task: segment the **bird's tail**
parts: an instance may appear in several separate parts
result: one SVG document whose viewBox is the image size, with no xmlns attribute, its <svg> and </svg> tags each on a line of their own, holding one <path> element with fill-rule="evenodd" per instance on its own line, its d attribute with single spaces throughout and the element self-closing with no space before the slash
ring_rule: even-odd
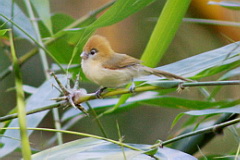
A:
<svg viewBox="0 0 240 160">
<path fill-rule="evenodd" d="M 194 80 L 188 79 L 187 79 L 183 77 L 167 72 L 163 71 L 148 67 L 144 66 L 144 70 L 149 73 L 160 77 L 165 77 L 171 79 L 179 79 L 185 81 L 191 82 Z"/>
</svg>

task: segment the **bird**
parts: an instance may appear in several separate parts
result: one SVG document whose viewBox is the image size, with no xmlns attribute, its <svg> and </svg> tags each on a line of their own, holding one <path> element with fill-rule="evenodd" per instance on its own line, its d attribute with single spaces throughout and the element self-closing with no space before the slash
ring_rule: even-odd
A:
<svg viewBox="0 0 240 160">
<path fill-rule="evenodd" d="M 133 92 L 135 87 L 133 80 L 138 77 L 150 75 L 155 75 L 160 77 L 164 77 L 172 79 L 179 79 L 185 81 L 192 81 L 192 80 L 164 71 L 148 67 L 142 64 L 142 61 L 129 55 L 115 52 L 112 48 L 109 41 L 104 37 L 100 35 L 94 35 L 89 38 L 85 45 L 84 44 L 83 50 L 80 56 L 81 58 L 81 67 L 83 72 L 87 78 L 101 87 L 96 93 L 97 97 L 100 97 L 102 92 L 107 88 L 118 88 L 123 86 L 129 83 L 129 82 L 133 82 L 131 88 L 130 86 L 130 91 Z"/>
</svg>

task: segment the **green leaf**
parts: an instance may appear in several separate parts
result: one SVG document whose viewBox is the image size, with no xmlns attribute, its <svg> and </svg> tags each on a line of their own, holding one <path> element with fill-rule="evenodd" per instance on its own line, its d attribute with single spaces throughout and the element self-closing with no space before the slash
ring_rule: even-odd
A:
<svg viewBox="0 0 240 160">
<path fill-rule="evenodd" d="M 196 110 L 185 112 L 185 114 L 186 114 L 194 116 L 210 115 L 213 114 L 229 113 L 235 113 L 240 114 L 240 105 L 238 105 L 236 106 L 227 108 L 215 109 L 198 110 Z"/>
<path fill-rule="evenodd" d="M 189 0 L 168 0 L 165 5 L 163 10 L 154 29 L 146 48 L 141 58 L 141 61 L 143 61 L 145 66 L 146 65 L 150 67 L 155 67 L 159 62 L 161 58 L 164 54 L 171 42 L 178 28 L 182 21 L 183 16 L 184 16 L 191 1 Z M 119 102 L 115 105 L 113 109 L 117 109 L 120 105 L 125 103 L 126 101 L 130 96 L 124 95 L 120 97 Z"/>
<path fill-rule="evenodd" d="M 55 34 L 59 32 L 64 32 L 63 29 L 76 21 L 74 18 L 68 15 L 60 13 L 56 13 L 52 15 L 51 18 L 52 23 L 53 27 L 53 33 Z"/>
<path fill-rule="evenodd" d="M 63 14 L 57 14 L 52 17 L 53 27 L 53 32 L 57 34 L 56 37 L 64 33 L 66 35 L 59 37 L 61 38 L 56 38 L 56 40 L 52 43 L 47 46 L 48 50 L 51 51 L 51 52 L 58 61 L 64 64 L 68 64 L 70 60 L 71 60 L 75 45 L 77 44 L 78 40 L 78 39 L 82 37 L 84 33 L 83 31 L 75 32 L 71 32 L 63 30 L 63 31 L 61 30 L 68 26 L 74 22 L 74 20 L 73 18 Z M 87 19 L 78 26 L 81 27 L 87 26 L 92 23 L 95 19 L 95 17 L 90 17 Z M 74 58 L 72 63 L 74 64 L 78 64 L 80 63 L 80 59 L 79 55 L 75 57 Z M 83 45 L 85 44 L 80 44 Z"/>
<path fill-rule="evenodd" d="M 70 142 L 45 150 L 33 155 L 32 158 L 34 160 L 43 160 L 41 159 L 56 160 L 54 159 L 62 160 L 67 158 L 70 159 L 79 159 L 83 160 L 98 159 L 109 159 L 120 160 L 124 159 L 124 155 L 125 153 L 127 159 L 133 159 L 150 160 L 153 158 L 150 156 L 145 155 L 142 151 L 137 151 L 131 150 L 128 148 L 124 148 L 124 154 L 123 152 L 122 147 L 115 144 L 101 140 L 99 140 L 91 138 L 85 138 L 81 139 Z M 180 151 L 164 147 L 165 148 L 159 148 L 157 153 L 154 156 L 160 159 L 182 159 L 195 160 L 197 159 L 192 156 L 187 154 Z M 145 150 L 149 150 L 150 146 L 152 145 L 134 144 L 128 144 L 130 145 L 140 149 L 144 151 Z"/>
<path fill-rule="evenodd" d="M 161 140 L 157 140 L 155 143 L 155 144 L 152 145 L 148 151 L 147 151 L 143 153 L 151 156 L 154 156 L 158 151 L 159 148 L 162 147 L 162 141 Z"/>
<path fill-rule="evenodd" d="M 218 2 L 214 1 L 209 1 L 208 4 L 211 5 L 218 5 L 229 9 L 238 10 L 240 9 L 240 3 L 239 2 L 229 1 L 222 1 Z"/>
<path fill-rule="evenodd" d="M 236 42 L 231 44 L 230 44 L 220 48 L 206 52 L 187 58 L 164 66 L 158 67 L 157 68 L 157 69 L 169 72 L 186 77 L 200 78 L 212 75 L 218 73 L 222 71 L 228 70 L 228 66 L 232 68 L 231 65 L 234 65 L 234 67 L 240 66 L 239 60 L 240 56 L 239 54 L 240 52 L 240 42 Z M 138 81 L 151 81 L 160 79 L 164 79 L 163 78 L 152 75 L 150 76 L 142 77 L 135 80 Z M 215 72 L 210 72 L 207 70 L 212 70 Z M 196 77 L 194 76 L 197 75 Z"/>
<path fill-rule="evenodd" d="M 29 85 L 23 85 L 23 88 L 24 92 L 31 94 L 34 94 L 37 90 L 38 89 L 34 87 Z"/>
<path fill-rule="evenodd" d="M 146 104 L 151 105 L 163 107 L 177 108 L 184 109 L 202 109 L 215 107 L 219 105 L 227 104 L 231 103 L 226 101 L 213 102 L 205 101 L 191 100 L 182 98 L 174 97 L 157 97 L 159 98 L 151 99 L 145 99 L 141 101 L 137 102 L 141 104 Z"/>
<path fill-rule="evenodd" d="M 93 23 L 88 27 L 93 28 L 98 28 L 108 26 L 116 23 L 120 21 L 137 12 L 151 3 L 155 1 L 156 0 L 117 0 L 112 7 L 108 10 Z"/>
<path fill-rule="evenodd" d="M 54 38 L 52 37 L 55 37 L 57 41 L 58 40 L 57 37 L 62 34 L 63 34 L 64 30 L 64 28 L 65 28 L 70 25 L 74 23 L 75 19 L 68 15 L 59 13 L 55 13 L 57 14 L 52 14 L 51 18 L 52 26 L 52 31 L 54 35 L 52 36 L 48 29 L 46 27 L 41 20 L 40 22 L 39 20 L 39 28 L 41 36 L 41 37 L 46 39 L 46 38 L 50 37 Z"/>
<path fill-rule="evenodd" d="M 217 102 L 219 106 L 218 107 L 220 108 L 216 109 L 212 109 L 200 110 L 195 110 L 182 113 L 178 114 L 175 118 L 172 124 L 172 127 L 176 125 L 175 124 L 183 117 L 183 115 L 189 114 L 187 115 L 198 116 L 205 116 L 203 115 L 212 116 L 213 114 L 230 113 L 239 113 L 240 111 L 239 105 L 238 105 L 240 102 L 240 100 L 234 100 L 236 101 L 222 102 Z M 191 117 L 189 122 L 187 122 L 184 124 L 185 126 L 191 124 L 195 121 L 194 118 L 195 117 Z M 210 104 L 209 107 L 205 107 L 207 108 L 211 108 Z"/>
<path fill-rule="evenodd" d="M 79 56 L 77 56 L 77 52 L 78 54 L 82 49 L 83 46 L 92 33 L 98 28 L 108 26 L 117 23 L 140 10 L 148 5 L 154 1 L 156 0 L 119 0 L 115 2 L 110 9 L 109 9 L 95 21 L 92 23 L 90 25 L 81 27 L 78 31 L 80 35 L 78 39 L 76 47 L 73 51 L 72 57 L 69 64 L 71 65 L 72 63 L 71 61 L 79 60 Z"/>
<path fill-rule="evenodd" d="M 73 54 L 72 60 L 75 59 L 76 55 L 82 48 L 85 43 L 92 33 L 98 28 L 108 26 L 117 23 L 140 10 L 148 5 L 154 1 L 156 0 L 119 0 L 115 2 L 110 9 L 109 9 L 95 21 L 90 25 L 79 30 L 79 32 L 82 32 L 81 38 L 79 38 L 75 51 Z"/>
<path fill-rule="evenodd" d="M 223 75 L 220 79 L 220 80 L 224 80 L 228 79 L 232 77 L 239 76 L 240 74 L 240 67 L 237 68 L 232 70 L 231 70 Z"/>
<path fill-rule="evenodd" d="M 211 76 L 224 71 L 228 71 L 239 66 L 240 66 L 240 60 L 236 60 L 238 61 L 234 61 L 234 62 L 222 65 L 218 65 L 211 68 L 205 70 L 201 72 L 194 76 L 195 79 L 206 77 Z"/>
<path fill-rule="evenodd" d="M 4 36 L 6 33 L 7 32 L 11 30 L 9 29 L 4 29 L 0 30 L 0 37 Z"/>
<path fill-rule="evenodd" d="M 13 19 L 11 15 L 12 5 L 11 1 L 7 0 L 4 0 L 0 1 L 0 22 L 7 23 L 3 26 L 0 27 L 9 28 L 13 25 L 11 23 L 6 20 L 6 19 L 2 17 L 2 15 L 6 16 L 8 19 L 12 19 L 13 23 L 14 22 L 25 31 L 30 35 L 32 36 L 30 37 L 36 38 L 36 35 L 33 28 L 31 23 L 27 16 L 24 13 L 19 7 L 16 3 L 14 3 L 13 8 L 14 8 L 13 13 Z M 22 31 L 15 27 L 13 27 L 13 31 L 15 34 L 16 35 L 22 38 L 30 40 L 32 42 L 29 37 L 22 32 Z"/>
<path fill-rule="evenodd" d="M 184 17 L 187 10 L 191 1 L 192 0 L 167 0 L 156 25 L 151 36 L 146 48 L 141 58 L 141 59 L 144 63 L 146 65 L 150 67 L 156 67 L 162 57 L 173 39 L 179 27 L 179 26 L 182 22 L 183 17 Z"/>
<path fill-rule="evenodd" d="M 59 96 L 60 94 L 56 89 L 52 87 L 52 83 L 53 84 L 57 85 L 54 79 L 52 78 L 41 85 L 33 95 L 31 95 L 27 101 L 26 105 L 26 109 L 27 111 L 55 104 L 57 102 L 52 101 L 51 98 L 55 98 Z M 20 143 L 19 141 L 3 137 L 2 136 L 1 141 L 4 145 L 0 150 L 0 157 L 3 157 L 12 152 L 18 147 L 19 147 Z M 50 110 L 48 110 L 40 112 L 30 115 L 29 114 L 26 118 L 27 123 L 27 127 L 37 127 L 49 111 Z M 20 139 L 19 131 L 15 130 L 7 130 L 4 132 L 4 136 L 16 138 L 14 139 Z M 18 119 L 13 119 L 8 126 L 9 127 L 18 127 Z M 59 79 L 65 85 L 67 80 L 65 76 L 60 76 Z M 28 135 L 32 135 L 32 131 L 28 131 Z"/>
<path fill-rule="evenodd" d="M 67 41 L 68 41 L 68 37 L 69 36 L 65 35 L 59 38 L 54 42 L 47 46 L 47 48 L 52 54 L 60 63 L 67 64 L 69 61 L 71 57 L 72 51 L 73 53 L 74 46 L 70 45 Z M 74 58 L 74 63 L 76 63 L 75 59 Z M 76 59 L 80 59 L 78 58 L 76 57 Z"/>
<path fill-rule="evenodd" d="M 51 16 L 50 9 L 49 0 L 31 0 L 31 4 L 32 3 L 34 8 L 38 15 L 41 20 L 48 29 L 51 34 L 52 32 L 52 27 Z"/>
<path fill-rule="evenodd" d="M 177 123 L 184 115 L 184 113 L 179 113 L 175 118 L 172 123 L 171 128 L 173 128 Z"/>
</svg>

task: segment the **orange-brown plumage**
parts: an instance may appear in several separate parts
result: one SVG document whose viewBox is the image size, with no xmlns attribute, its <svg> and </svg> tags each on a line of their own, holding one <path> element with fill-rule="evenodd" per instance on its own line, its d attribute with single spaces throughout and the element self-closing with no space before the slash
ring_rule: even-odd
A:
<svg viewBox="0 0 240 160">
<path fill-rule="evenodd" d="M 114 87 L 119 87 L 130 82 L 135 78 L 140 76 L 144 76 L 153 74 L 157 76 L 162 76 L 170 78 L 179 79 L 186 81 L 191 81 L 189 80 L 177 75 L 163 71 L 162 71 L 141 65 L 141 61 L 133 57 L 123 54 L 117 53 L 111 48 L 110 44 L 106 38 L 98 35 L 94 35 L 88 40 L 83 49 L 83 53 L 81 54 L 82 60 L 81 64 L 83 71 L 87 77 L 94 82 L 102 86 L 107 87 L 116 88 Z"/>
<path fill-rule="evenodd" d="M 86 44 L 85 45 L 83 49 L 84 51 L 89 52 L 90 50 L 95 48 L 95 50 L 96 48 L 99 52 L 100 50 L 99 55 L 102 57 L 108 56 L 114 53 L 114 52 L 111 47 L 109 42 L 106 38 L 99 35 L 95 35 L 91 37 L 90 37 Z"/>
</svg>

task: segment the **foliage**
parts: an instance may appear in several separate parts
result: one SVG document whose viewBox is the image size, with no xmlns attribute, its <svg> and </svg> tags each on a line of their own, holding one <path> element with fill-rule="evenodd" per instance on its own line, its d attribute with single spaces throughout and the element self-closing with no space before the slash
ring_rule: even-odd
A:
<svg viewBox="0 0 240 160">
<path fill-rule="evenodd" d="M 29 98 L 24 98 L 22 91 L 22 84 L 21 71 L 18 67 L 27 62 L 37 53 L 47 54 L 52 60 L 52 69 L 45 65 L 46 70 L 50 69 L 58 72 L 69 73 L 75 76 L 79 71 L 79 53 L 87 39 L 99 28 L 115 24 L 123 20 L 151 4 L 155 0 L 120 0 L 106 4 L 89 15 L 76 19 L 64 14 L 51 14 L 48 0 L 32 0 L 30 5 L 25 4 L 30 17 L 40 19 L 38 23 L 32 21 L 17 3 L 5 0 L 0 2 L 0 38 L 6 41 L 10 39 L 10 43 L 12 56 L 11 60 L 15 74 L 15 88 L 17 92 L 17 106 L 7 115 L 0 118 L 1 126 L 6 128 L 1 131 L 1 139 L 0 158 L 12 153 L 21 147 L 23 159 L 29 159 L 29 152 L 27 136 L 25 134 L 27 128 L 35 128 L 27 132 L 29 137 L 35 130 L 47 131 L 58 133 L 58 145 L 32 155 L 32 159 L 58 159 L 82 157 L 86 159 L 96 158 L 123 159 L 133 158 L 150 159 L 154 158 L 169 159 L 196 159 L 193 155 L 214 137 L 216 133 L 204 133 L 197 130 L 200 129 L 226 123 L 232 125 L 240 121 L 228 122 L 235 119 L 240 112 L 240 99 L 214 100 L 223 85 L 240 85 L 240 80 L 233 81 L 227 80 L 239 76 L 240 60 L 240 41 L 190 57 L 180 61 L 157 68 L 197 80 L 214 76 L 226 81 L 216 81 L 204 83 L 197 82 L 191 83 L 182 83 L 178 81 L 168 81 L 155 76 L 143 77 L 135 80 L 138 84 L 136 90 L 146 87 L 144 91 L 135 95 L 123 94 L 124 89 L 109 91 L 105 99 L 92 98 L 87 102 L 80 104 L 95 116 L 100 129 L 104 130 L 97 114 L 102 115 L 128 111 L 134 107 L 145 105 L 159 107 L 166 107 L 174 109 L 184 109 L 185 111 L 177 116 L 173 122 L 173 126 L 178 123 L 183 114 L 190 117 L 182 127 L 182 133 L 195 133 L 191 137 L 191 145 L 186 144 L 186 139 L 181 140 L 171 146 L 161 148 L 162 142 L 158 142 L 154 145 L 124 143 L 118 126 L 119 140 L 115 141 L 109 138 L 77 132 L 68 131 L 70 127 L 77 123 L 86 115 L 75 108 L 69 108 L 65 110 L 59 109 L 63 112 L 60 118 L 56 111 L 52 120 L 55 124 L 56 130 L 37 128 L 51 110 L 61 104 L 50 99 L 60 96 L 59 91 L 51 85 L 58 86 L 53 78 L 46 78 L 39 87 L 33 89 L 29 87 L 31 92 Z M 190 0 L 168 0 L 153 31 L 142 58 L 149 66 L 155 67 L 170 44 L 189 6 Z M 199 86 L 199 90 L 204 93 L 205 99 L 197 100 L 193 98 L 185 98 L 168 95 L 180 87 L 185 87 Z M 13 38 L 7 34 L 12 31 L 14 32 L 14 37 L 28 42 L 35 47 L 16 60 Z M 62 144 L 62 133 L 74 134 L 80 136 L 86 136 L 92 138 L 84 138 Z M 10 66 L 4 70 L 0 71 L 0 81 L 4 80 L 12 70 Z M 68 76 L 58 74 L 59 81 L 64 85 L 68 84 Z M 217 4 L 235 9 L 239 8 L 239 4 L 235 3 L 233 8 L 230 3 L 225 2 Z M 216 157 L 226 156 L 238 158 L 239 152 L 239 146 L 237 151 L 228 155 L 217 155 Z M 219 118 L 212 123 L 207 122 L 209 117 Z M 83 75 L 80 83 L 90 83 Z M 206 88 L 213 85 L 216 86 L 211 93 Z M 43 56 L 41 60 L 43 65 L 49 62 Z M 98 18 L 98 14 L 106 10 L 110 8 Z M 55 142 L 55 136 L 48 142 Z M 26 114 L 23 107 L 26 102 Z M 19 131 L 11 128 L 20 127 Z M 239 136 L 236 132 L 237 138 L 239 144 Z M 32 153 L 36 151 L 32 147 Z M 215 155 L 208 155 L 209 158 Z M 118 99 L 116 95 L 121 95 Z M 154 55 L 156 58 L 152 61 Z"/>
</svg>

